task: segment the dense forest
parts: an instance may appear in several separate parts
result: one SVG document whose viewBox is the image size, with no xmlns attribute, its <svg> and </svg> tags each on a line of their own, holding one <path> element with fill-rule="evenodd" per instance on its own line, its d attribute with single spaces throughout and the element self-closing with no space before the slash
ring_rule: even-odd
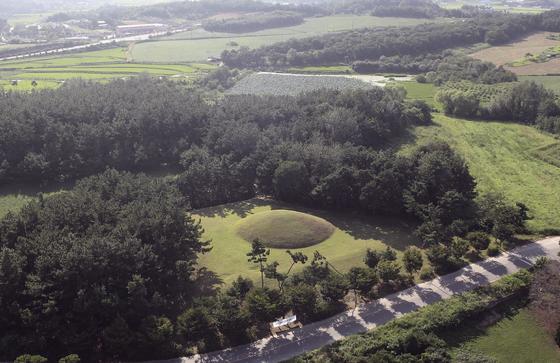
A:
<svg viewBox="0 0 560 363">
<path fill-rule="evenodd" d="M 223 52 L 222 57 L 226 65 L 233 67 L 265 69 L 291 66 L 324 65 L 345 63 L 350 64 L 357 61 L 378 61 L 382 56 L 387 57 L 408 55 L 413 56 L 429 53 L 436 53 L 446 49 L 486 42 L 490 44 L 502 44 L 534 31 L 543 30 L 559 30 L 560 9 L 537 15 L 502 15 L 494 14 L 448 23 L 426 24 L 405 28 L 369 28 L 301 39 L 294 39 L 255 49 L 244 48 L 237 50 L 227 50 Z"/>
<path fill-rule="evenodd" d="M 246 15 L 239 17 L 230 18 L 219 20 L 210 20 L 203 23 L 203 28 L 208 31 L 216 32 L 237 33 L 252 32 L 265 29 L 292 26 L 303 23 L 304 19 L 303 16 L 295 12 L 281 11 L 272 11 L 274 12 L 262 13 L 255 13 Z"/>
<path fill-rule="evenodd" d="M 460 266 L 465 244 L 481 249 L 488 247 L 490 233 L 503 240 L 525 230 L 526 206 L 507 203 L 500 195 L 477 196 L 474 181 L 464 161 L 445 143 L 428 144 L 405 156 L 392 153 L 386 146 L 410 127 L 431 123 L 430 109 L 424 102 L 406 102 L 402 90 L 377 88 L 366 91 L 321 91 L 295 97 L 234 96 L 208 102 L 199 94 L 169 82 L 143 78 L 106 84 L 70 82 L 57 90 L 28 93 L 5 93 L 0 101 L 3 112 L 0 122 L 4 184 L 33 180 L 66 180 L 98 173 L 108 167 L 133 171 L 173 165 L 179 173 L 174 178 L 160 179 L 109 170 L 76 183 L 76 188 L 34 201 L 17 214 L 10 214 L 0 221 L 0 322 L 3 327 L 0 339 L 1 359 L 12 359 L 23 353 L 47 355 L 51 361 L 73 353 L 88 361 L 171 357 L 224 347 L 254 339 L 267 322 L 291 308 L 306 322 L 326 317 L 341 308 L 339 301 L 351 289 L 373 298 L 409 285 L 411 281 L 395 262 L 394 251 L 364 255 L 365 266 L 352 269 L 348 274 L 338 274 L 328 262 L 328 256 L 292 254 L 293 264 L 310 262 L 301 274 L 284 274 L 289 267 L 270 261 L 261 272 L 263 277 L 278 282 L 278 288 L 264 288 L 242 279 L 214 297 L 198 298 L 199 278 L 210 272 L 196 269 L 197 256 L 212 246 L 201 239 L 201 227 L 188 216 L 188 209 L 247 199 L 261 192 L 280 200 L 322 208 L 350 209 L 372 214 L 396 215 L 415 220 L 432 265 L 441 273 Z M 418 249 L 407 252 L 406 271 L 417 271 L 423 266 Z M 258 261 L 267 250 L 256 242 L 248 253 Z"/>
</svg>

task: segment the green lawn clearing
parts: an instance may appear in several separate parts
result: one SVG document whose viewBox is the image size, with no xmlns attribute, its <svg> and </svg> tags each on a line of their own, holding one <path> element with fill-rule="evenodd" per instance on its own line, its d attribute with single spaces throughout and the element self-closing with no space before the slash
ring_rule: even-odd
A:
<svg viewBox="0 0 560 363">
<path fill-rule="evenodd" d="M 514 313 L 514 315 L 505 317 L 496 323 L 484 329 L 481 329 L 471 325 L 461 327 L 458 333 L 467 339 L 464 343 L 460 344 L 460 348 L 483 353 L 488 356 L 495 359 L 499 363 L 553 363 L 560 362 L 560 350 L 555 344 L 552 338 L 546 334 L 544 330 L 538 325 L 528 308 L 524 308 Z"/>
<path fill-rule="evenodd" d="M 382 250 L 389 246 L 396 248 L 399 257 L 407 246 L 417 243 L 417 239 L 413 234 L 414 225 L 395 219 L 365 216 L 357 214 L 329 212 L 312 210 L 264 199 L 255 199 L 247 201 L 195 211 L 195 217 L 200 218 L 204 231 L 204 237 L 212 240 L 213 250 L 199 258 L 200 265 L 217 274 L 224 283 L 229 284 L 240 275 L 248 277 L 256 281 L 260 281 L 260 273 L 255 265 L 247 261 L 247 255 L 252 245 L 237 234 L 238 224 L 243 218 L 274 210 L 293 210 L 322 218 L 334 225 L 334 233 L 328 238 L 322 242 L 310 247 L 299 249 L 311 257 L 315 249 L 325 256 L 339 271 L 346 271 L 354 266 L 365 266 L 363 260 L 367 248 Z M 290 258 L 285 249 L 272 249 L 269 258 L 269 262 L 277 260 L 280 264 L 279 271 L 286 271 L 289 266 Z M 290 229 L 292 225 L 284 225 L 280 223 L 273 228 L 280 233 L 285 233 L 282 228 Z"/>
</svg>

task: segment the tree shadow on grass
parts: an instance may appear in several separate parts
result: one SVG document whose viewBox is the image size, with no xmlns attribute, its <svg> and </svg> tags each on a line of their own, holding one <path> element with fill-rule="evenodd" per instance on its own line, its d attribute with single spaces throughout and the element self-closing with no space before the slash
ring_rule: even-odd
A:
<svg viewBox="0 0 560 363">
<path fill-rule="evenodd" d="M 209 270 L 205 267 L 201 267 L 195 272 L 194 281 L 194 288 L 193 295 L 194 297 L 209 296 L 214 296 L 218 291 L 219 286 L 224 284 L 223 280 L 214 272 Z"/>
<path fill-rule="evenodd" d="M 414 234 L 416 224 L 412 221 L 402 218 L 367 215 L 359 212 L 318 210 L 296 205 L 268 200 L 266 204 L 271 205 L 272 209 L 288 209 L 310 214 L 324 219 L 331 223 L 337 228 L 358 240 L 378 240 L 400 251 L 411 245 L 420 246 L 421 242 Z"/>
<path fill-rule="evenodd" d="M 200 216 L 207 217 L 225 217 L 231 214 L 233 214 L 243 218 L 247 217 L 251 212 L 255 208 L 259 206 L 264 206 L 269 205 L 272 201 L 262 198 L 254 198 L 244 201 L 234 202 L 216 206 L 193 210 L 193 214 Z"/>
</svg>

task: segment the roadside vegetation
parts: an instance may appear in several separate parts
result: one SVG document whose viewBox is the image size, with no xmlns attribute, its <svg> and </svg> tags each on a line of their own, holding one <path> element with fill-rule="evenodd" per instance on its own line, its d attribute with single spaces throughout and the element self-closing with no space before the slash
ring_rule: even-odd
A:
<svg viewBox="0 0 560 363">
<path fill-rule="evenodd" d="M 450 348 L 445 341 L 446 331 L 453 330 L 484 312 L 488 306 L 512 295 L 527 289 L 531 280 L 531 274 L 525 270 L 514 275 L 506 277 L 491 286 L 465 293 L 420 309 L 403 317 L 388 323 L 367 333 L 350 337 L 314 352 L 297 357 L 293 362 L 354 362 L 363 360 L 388 362 L 425 361 L 451 362 Z M 467 354 L 465 361 L 482 362 L 488 360 L 483 360 L 475 353 Z"/>
</svg>

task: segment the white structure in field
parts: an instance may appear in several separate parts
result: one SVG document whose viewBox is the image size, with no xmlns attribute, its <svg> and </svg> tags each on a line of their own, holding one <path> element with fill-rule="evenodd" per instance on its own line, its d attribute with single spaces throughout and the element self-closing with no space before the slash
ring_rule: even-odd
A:
<svg viewBox="0 0 560 363">
<path fill-rule="evenodd" d="M 150 23 L 148 24 L 141 24 L 127 25 L 117 26 L 116 31 L 117 36 L 136 35 L 145 34 L 163 31 L 168 27 L 164 24 L 156 23 Z"/>
</svg>

